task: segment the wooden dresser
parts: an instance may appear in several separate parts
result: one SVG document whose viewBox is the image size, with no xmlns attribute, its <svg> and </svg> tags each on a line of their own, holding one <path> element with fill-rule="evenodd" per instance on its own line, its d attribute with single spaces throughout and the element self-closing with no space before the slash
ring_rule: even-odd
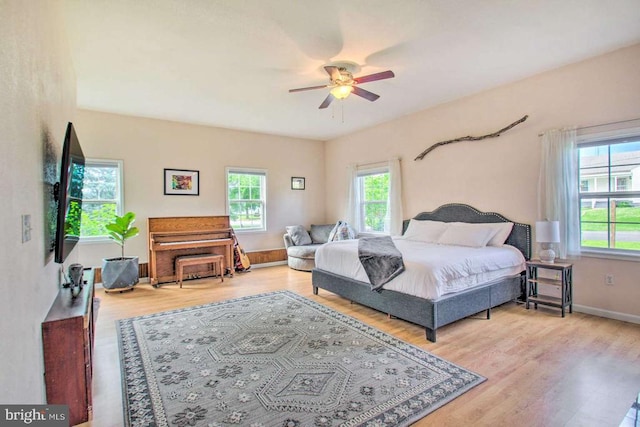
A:
<svg viewBox="0 0 640 427">
<path fill-rule="evenodd" d="M 72 298 L 70 288 L 64 288 L 60 290 L 42 325 L 42 330 L 46 395 L 48 404 L 63 404 L 69 406 L 69 422 L 71 426 L 91 420 L 92 410 L 92 373 L 94 330 L 97 313 L 94 306 L 94 273 L 92 269 L 85 269 L 83 275 L 84 285 L 80 293 L 76 298 Z"/>
</svg>

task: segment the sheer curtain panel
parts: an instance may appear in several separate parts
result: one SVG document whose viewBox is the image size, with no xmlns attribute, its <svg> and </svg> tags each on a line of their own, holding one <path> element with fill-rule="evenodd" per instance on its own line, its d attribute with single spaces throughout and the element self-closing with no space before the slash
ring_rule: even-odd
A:
<svg viewBox="0 0 640 427">
<path fill-rule="evenodd" d="M 394 236 L 398 236 L 402 234 L 402 224 L 403 220 L 402 199 L 401 200 L 402 193 L 400 159 L 397 158 L 389 160 L 389 192 L 388 201 L 389 223 L 389 227 L 390 235 Z"/>
<path fill-rule="evenodd" d="M 579 205 L 578 190 L 578 156 L 576 130 L 575 128 L 549 130 L 542 135 L 542 154 L 541 159 L 538 191 L 539 220 L 560 221 L 560 242 L 558 246 L 558 256 L 562 258 L 579 255 L 580 249 Z"/>
<path fill-rule="evenodd" d="M 358 207 L 359 195 L 357 180 L 358 175 L 357 174 L 358 169 L 356 164 L 350 164 L 347 168 L 347 177 L 348 181 L 347 198 L 345 218 L 348 223 L 356 230 L 360 230 Z"/>
</svg>

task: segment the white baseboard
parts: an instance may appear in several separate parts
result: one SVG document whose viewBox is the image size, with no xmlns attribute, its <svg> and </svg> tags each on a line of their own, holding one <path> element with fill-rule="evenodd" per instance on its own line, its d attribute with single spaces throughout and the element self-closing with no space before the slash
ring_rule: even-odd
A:
<svg viewBox="0 0 640 427">
<path fill-rule="evenodd" d="M 617 320 L 623 321 L 631 323 L 640 324 L 640 316 L 629 314 L 616 312 L 587 306 L 578 305 L 574 304 L 573 307 L 574 311 L 597 316 Z"/>
</svg>

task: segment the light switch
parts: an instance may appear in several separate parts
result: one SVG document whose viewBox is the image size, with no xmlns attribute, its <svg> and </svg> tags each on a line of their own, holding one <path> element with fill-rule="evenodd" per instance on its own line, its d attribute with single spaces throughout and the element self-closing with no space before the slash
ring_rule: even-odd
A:
<svg viewBox="0 0 640 427">
<path fill-rule="evenodd" d="M 32 231 L 31 222 L 31 215 L 29 214 L 26 214 L 22 215 L 22 243 L 25 243 L 31 240 L 31 229 Z"/>
</svg>

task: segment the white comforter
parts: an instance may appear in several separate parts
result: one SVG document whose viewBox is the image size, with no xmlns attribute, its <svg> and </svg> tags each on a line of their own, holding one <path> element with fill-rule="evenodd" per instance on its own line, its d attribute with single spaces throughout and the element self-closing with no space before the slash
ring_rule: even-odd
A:
<svg viewBox="0 0 640 427">
<path fill-rule="evenodd" d="M 507 244 L 499 247 L 489 246 L 480 248 L 426 243 L 396 237 L 393 242 L 402 254 L 406 270 L 391 281 L 384 285 L 383 288 L 433 300 L 447 294 L 456 292 L 503 278 L 516 275 L 525 269 L 525 259 L 518 249 Z M 328 243 L 317 249 L 315 257 L 316 268 L 360 281 L 370 283 L 358 257 L 358 240 L 345 240 Z"/>
</svg>

